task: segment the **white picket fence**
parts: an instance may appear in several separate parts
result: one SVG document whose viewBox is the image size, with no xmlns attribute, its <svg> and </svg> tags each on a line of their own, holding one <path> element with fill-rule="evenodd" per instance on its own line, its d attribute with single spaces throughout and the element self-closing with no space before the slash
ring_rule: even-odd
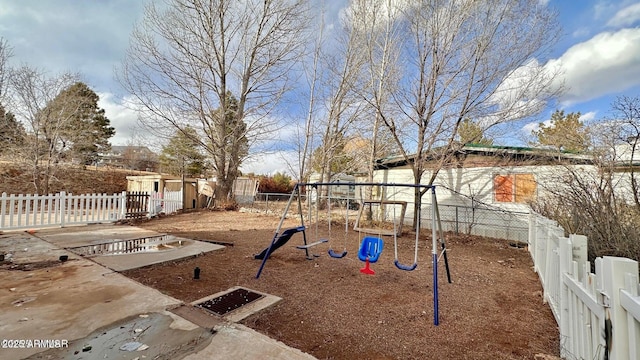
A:
<svg viewBox="0 0 640 360">
<path fill-rule="evenodd" d="M 176 191 L 166 191 L 166 189 L 163 193 L 153 192 L 150 197 L 149 206 L 149 215 L 154 216 L 160 213 L 169 214 L 175 213 L 182 209 L 183 205 L 182 190 Z"/>
<path fill-rule="evenodd" d="M 124 218 L 126 211 L 126 192 L 111 194 L 89 194 L 77 195 L 61 192 L 57 194 L 41 195 L 28 195 L 21 194 L 17 195 L 2 193 L 0 200 L 0 229 L 6 230 L 13 229 L 59 226 L 88 223 L 112 222 Z"/>
<path fill-rule="evenodd" d="M 544 291 L 544 298 L 548 303 L 558 323 L 560 332 L 560 350 L 562 358 L 573 359 L 640 359 L 640 296 L 638 296 L 638 262 L 627 258 L 611 257 L 604 257 L 595 259 L 595 273 L 591 273 L 591 265 L 587 258 L 587 237 L 579 235 L 572 235 L 568 238 L 564 237 L 564 230 L 552 221 L 534 214 L 530 217 L 529 238 L 529 250 L 534 261 L 534 267 L 540 278 Z"/>
<path fill-rule="evenodd" d="M 61 227 L 78 224 L 114 222 L 126 218 L 126 192 L 110 194 L 87 194 L 77 195 L 61 192 L 56 194 L 44 195 L 31 195 L 27 194 L 9 195 L 3 192 L 0 198 L 0 230 L 9 230 L 51 227 Z M 151 194 L 148 203 L 148 215 L 153 216 L 162 213 L 168 214 L 176 212 L 182 209 L 182 191 L 167 191 L 162 194 L 156 193 Z"/>
</svg>

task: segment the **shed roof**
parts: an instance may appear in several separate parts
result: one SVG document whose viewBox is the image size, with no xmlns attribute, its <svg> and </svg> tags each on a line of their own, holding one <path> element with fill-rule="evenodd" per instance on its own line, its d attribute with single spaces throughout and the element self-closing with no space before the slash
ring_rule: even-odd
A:
<svg viewBox="0 0 640 360">
<path fill-rule="evenodd" d="M 537 148 L 473 144 L 466 144 L 456 151 L 449 164 L 449 166 L 454 163 L 459 167 L 473 167 L 473 165 L 465 164 L 464 160 L 473 156 L 479 156 L 487 158 L 495 158 L 508 159 L 512 164 L 520 162 L 524 165 L 527 162 L 535 161 L 539 162 L 554 163 L 568 162 L 574 164 L 593 164 L 593 159 L 591 155 L 586 154 Z M 414 160 L 417 155 L 413 154 L 406 158 L 402 155 L 389 157 L 376 160 L 375 170 L 389 169 L 406 166 Z M 441 156 L 442 146 L 432 150 L 424 159 L 428 161 L 437 159 Z M 475 166 L 479 166 L 476 161 Z"/>
</svg>

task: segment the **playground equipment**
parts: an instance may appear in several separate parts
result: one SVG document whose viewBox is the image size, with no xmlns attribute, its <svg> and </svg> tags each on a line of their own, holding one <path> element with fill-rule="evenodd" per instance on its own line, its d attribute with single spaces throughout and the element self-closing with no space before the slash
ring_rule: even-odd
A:
<svg viewBox="0 0 640 360">
<path fill-rule="evenodd" d="M 306 235 L 304 226 L 299 227 L 292 228 L 284 230 L 279 236 L 276 232 L 276 237 L 271 246 L 268 247 L 258 254 L 254 255 L 254 259 L 258 259 L 261 260 L 269 257 L 271 253 L 287 243 L 290 239 L 295 233 L 302 232 L 306 244 Z"/>
<path fill-rule="evenodd" d="M 354 186 L 370 186 L 420 188 L 422 195 L 430 190 L 431 194 L 432 216 L 431 215 L 432 243 L 433 290 L 434 325 L 439 325 L 438 271 L 437 265 L 439 261 L 438 252 L 438 240 L 442 248 L 442 255 L 444 259 L 448 280 L 451 284 L 450 272 L 448 264 L 447 255 L 437 202 L 435 186 L 418 184 L 370 183 L 355 183 Z M 300 228 L 305 226 L 300 197 L 300 190 L 302 186 L 311 187 L 315 189 L 319 186 L 328 186 L 345 185 L 334 183 L 300 183 L 295 185 L 270 245 L 267 249 L 255 278 L 260 277 L 267 260 L 273 249 L 282 246 L 288 239 L 281 238 L 280 230 L 292 203 L 294 198 L 297 198 L 298 208 L 300 216 Z M 373 272 L 368 265 L 378 260 L 383 247 L 382 239 L 369 236 L 370 240 L 361 243 L 358 255 L 361 260 L 365 261 L 365 266 L 362 270 L 363 273 Z M 416 269 L 418 260 L 417 256 L 421 215 L 421 205 L 417 209 L 416 241 L 413 265 L 404 265 L 399 262 L 397 254 L 397 241 L 398 231 L 394 218 L 394 225 L 393 234 L 388 235 L 394 235 L 395 266 L 402 270 L 410 271 Z M 306 235 L 302 237 L 305 243 L 297 248 L 305 250 L 308 259 L 310 258 L 308 248 L 327 241 L 320 240 L 308 245 Z M 370 200 L 371 205 L 376 202 L 383 205 L 386 200 L 376 201 Z M 344 255 L 335 253 L 336 257 L 344 257 L 346 253 L 346 239 Z M 387 202 L 387 204 L 402 205 L 402 202 Z M 345 225 L 345 231 L 349 229 Z M 329 256 L 333 251 L 330 249 Z M 401 221 L 405 220 L 403 215 Z"/>
<path fill-rule="evenodd" d="M 328 254 L 333 258 L 344 258 L 347 254 L 347 243 L 346 245 L 347 239 L 348 227 L 349 201 L 349 197 L 347 197 L 347 205 L 345 215 L 345 228 L 344 243 L 344 247 L 343 252 L 340 253 L 334 252 L 331 241 L 329 244 Z M 329 237 L 331 237 L 331 225 L 332 221 L 331 212 L 331 186 L 328 189 L 328 199 L 327 203 L 328 215 L 328 220 L 329 224 L 328 229 L 329 233 Z M 316 202 L 316 210 L 318 207 L 318 202 Z M 318 223 L 316 220 L 316 227 Z M 349 196 L 349 193 L 346 194 Z"/>
<path fill-rule="evenodd" d="M 368 236 L 363 239 L 359 249 L 358 256 L 360 260 L 365 262 L 365 267 L 359 270 L 361 271 L 359 272 L 370 275 L 374 275 L 376 273 L 370 267 L 370 263 L 374 263 L 378 261 L 379 257 L 382 252 L 384 243 L 382 239 L 375 237 Z"/>
</svg>

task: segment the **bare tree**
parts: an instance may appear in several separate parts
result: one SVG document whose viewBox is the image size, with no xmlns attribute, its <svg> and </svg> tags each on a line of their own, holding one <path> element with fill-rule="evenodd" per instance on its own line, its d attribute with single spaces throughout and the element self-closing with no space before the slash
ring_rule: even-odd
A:
<svg viewBox="0 0 640 360">
<path fill-rule="evenodd" d="M 368 155 L 367 181 L 372 183 L 375 167 L 375 160 L 379 158 L 390 154 L 395 147 L 389 147 L 393 142 L 392 134 L 387 133 L 382 121 L 382 114 L 392 118 L 390 104 L 391 96 L 397 89 L 399 58 L 397 49 L 399 48 L 401 32 L 398 27 L 399 23 L 396 19 L 401 13 L 393 0 L 371 2 L 366 0 L 356 0 L 351 2 L 349 9 L 350 20 L 353 24 L 352 31 L 359 33 L 359 39 L 362 43 L 361 49 L 364 53 L 365 61 L 364 72 L 366 81 L 360 92 L 361 96 L 369 104 L 371 116 L 365 122 L 363 132 L 370 136 Z M 366 187 L 365 197 L 371 198 L 371 187 Z"/>
<path fill-rule="evenodd" d="M 215 194 L 218 199 L 228 199 L 242 159 L 227 150 L 239 148 L 238 143 L 248 141 L 253 144 L 264 136 L 270 128 L 268 116 L 288 87 L 288 77 L 305 41 L 306 3 L 301 0 L 248 0 L 242 1 L 220 0 L 168 0 L 160 6 L 150 3 L 146 8 L 143 22 L 136 27 L 131 38 L 131 44 L 118 75 L 121 83 L 134 97 L 143 111 L 141 119 L 148 129 L 156 135 L 168 138 L 177 131 L 189 136 L 185 129 L 189 127 L 195 129 L 198 137 L 194 141 L 200 144 L 212 158 L 218 181 Z M 231 109 L 229 93 L 237 99 L 237 108 Z M 242 123 L 243 132 L 229 128 Z M 234 121 L 228 122 L 231 113 Z"/>
<path fill-rule="evenodd" d="M 639 190 L 637 180 L 638 137 L 640 136 L 640 100 L 636 97 L 620 96 L 612 103 L 612 116 L 589 124 L 591 137 L 590 147 L 592 165 L 584 166 L 567 165 L 562 170 L 549 174 L 533 206 L 534 210 L 558 222 L 567 232 L 584 234 L 589 237 L 589 259 L 604 255 L 638 258 L 640 254 L 640 213 Z"/>
<path fill-rule="evenodd" d="M 25 124 L 27 135 L 24 142 L 19 148 L 20 156 L 31 168 L 32 181 L 35 191 L 39 194 L 48 194 L 50 181 L 55 177 L 61 161 L 70 144 L 66 143 L 65 138 L 82 104 L 74 99 L 56 99 L 62 92 L 78 81 L 78 76 L 67 73 L 51 77 L 41 71 L 27 66 L 22 66 L 12 72 L 10 79 L 10 95 L 12 99 L 12 109 L 17 117 Z M 50 106 L 56 100 L 57 106 Z"/>
<path fill-rule="evenodd" d="M 630 190 L 632 193 L 635 205 L 640 209 L 640 191 L 636 171 L 637 160 L 640 156 L 640 97 L 620 96 L 612 104 L 614 123 L 618 126 L 614 126 L 617 143 L 621 143 L 626 145 L 626 151 L 618 159 L 624 166 L 626 172 L 628 172 L 630 179 Z"/>
<path fill-rule="evenodd" d="M 316 160 L 322 182 L 330 182 L 335 169 L 342 169 L 351 167 L 344 151 L 345 146 L 354 125 L 362 115 L 362 108 L 364 104 L 356 91 L 361 84 L 361 75 L 364 64 L 363 53 L 358 49 L 361 43 L 358 38 L 358 34 L 350 29 L 354 22 L 344 22 L 346 29 L 342 34 L 344 38 L 338 39 L 338 45 L 331 54 L 327 53 L 324 58 L 325 76 L 323 80 L 324 102 L 326 106 L 324 119 L 318 122 L 321 145 L 316 150 Z M 342 166 L 335 166 L 341 162 Z"/>
<path fill-rule="evenodd" d="M 6 39 L 0 37 L 0 103 L 4 102 L 4 97 L 6 96 L 6 92 L 8 84 L 8 80 L 10 73 L 8 61 L 12 56 L 13 52 L 11 48 Z"/>
<path fill-rule="evenodd" d="M 318 91 L 320 80 L 320 58 L 322 54 L 322 48 L 324 41 L 324 17 L 325 11 L 322 7 L 321 14 L 318 28 L 320 29 L 314 42 L 309 61 L 303 62 L 304 73 L 303 78 L 307 81 L 309 89 L 308 97 L 307 110 L 305 118 L 305 122 L 303 126 L 298 125 L 298 133 L 296 145 L 298 149 L 297 168 L 293 172 L 298 174 L 298 180 L 301 182 L 307 181 L 310 170 L 310 165 L 313 151 L 315 147 L 315 129 L 318 95 Z M 310 68 L 307 66 L 310 61 Z"/>
<path fill-rule="evenodd" d="M 431 171 L 425 183 L 433 184 L 439 171 L 461 145 L 455 141 L 459 126 L 465 118 L 476 119 L 484 131 L 495 126 L 527 117 L 541 110 L 548 99 L 557 94 L 558 86 L 552 86 L 556 73 L 552 68 L 539 65 L 536 58 L 545 55 L 555 41 L 559 33 L 555 13 L 537 0 L 495 0 L 481 1 L 437 0 L 422 0 L 409 2 L 387 2 L 390 16 L 380 18 L 393 24 L 378 27 L 382 34 L 388 34 L 391 42 L 370 42 L 374 52 L 394 54 L 403 61 L 395 67 L 390 61 L 385 73 L 394 75 L 397 81 L 379 81 L 369 88 L 372 95 L 366 97 L 376 110 L 380 119 L 391 132 L 403 157 L 411 164 L 415 183 L 421 183 L 426 172 Z M 415 204 L 419 206 L 423 191 L 416 189 Z M 384 61 L 378 60 L 370 63 L 380 69 Z M 376 79 L 383 79 L 380 70 Z M 398 29 L 399 33 L 388 29 Z M 414 211 L 414 223 L 417 215 Z"/>
</svg>

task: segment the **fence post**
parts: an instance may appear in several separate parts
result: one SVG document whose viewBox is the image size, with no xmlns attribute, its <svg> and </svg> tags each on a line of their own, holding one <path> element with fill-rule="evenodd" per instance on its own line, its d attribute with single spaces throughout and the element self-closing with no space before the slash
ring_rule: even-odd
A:
<svg viewBox="0 0 640 360">
<path fill-rule="evenodd" d="M 572 274 L 572 238 L 559 238 L 559 260 L 560 292 L 560 304 L 558 313 L 559 321 L 560 339 L 564 339 L 569 338 L 569 341 L 573 341 L 572 335 L 570 333 L 569 310 L 569 294 L 568 287 L 565 282 L 565 278 L 566 274 L 571 274 L 574 278 L 577 274 Z M 565 358 L 569 355 L 566 344 L 561 341 L 560 344 L 560 354 L 561 358 Z"/>
<path fill-rule="evenodd" d="M 455 206 L 455 233 L 458 234 L 459 232 L 459 210 L 458 206 Z"/>
<path fill-rule="evenodd" d="M 0 201 L 0 229 L 1 229 L 5 227 L 5 220 L 6 208 L 7 196 L 6 192 L 3 192 Z"/>
<path fill-rule="evenodd" d="M 620 290 L 625 288 L 625 274 L 629 273 L 638 274 L 638 263 L 632 259 L 604 256 L 602 269 L 603 273 L 603 294 L 607 297 L 604 304 L 610 306 L 606 312 L 606 317 L 611 320 L 612 328 L 612 334 L 610 354 L 609 359 L 615 360 L 620 359 L 629 359 L 629 333 L 627 325 L 626 310 L 620 305 Z"/>
<path fill-rule="evenodd" d="M 574 261 L 581 265 L 586 263 L 588 260 L 588 256 L 587 237 L 583 235 L 571 234 L 570 237 L 572 245 L 572 257 Z M 584 266 L 579 266 L 578 269 L 579 273 L 573 275 L 576 277 L 583 280 L 586 275 Z"/>
<path fill-rule="evenodd" d="M 60 210 L 60 226 L 63 227 L 65 226 L 66 202 L 66 192 L 62 190 L 59 194 Z"/>
<path fill-rule="evenodd" d="M 124 219 L 126 217 L 127 207 L 127 191 L 123 191 L 121 194 L 119 211 L 118 220 Z"/>
<path fill-rule="evenodd" d="M 529 222 L 528 245 L 528 250 L 530 253 L 535 265 L 535 256 L 536 234 L 536 216 L 534 212 L 530 211 L 529 218 Z"/>
</svg>

